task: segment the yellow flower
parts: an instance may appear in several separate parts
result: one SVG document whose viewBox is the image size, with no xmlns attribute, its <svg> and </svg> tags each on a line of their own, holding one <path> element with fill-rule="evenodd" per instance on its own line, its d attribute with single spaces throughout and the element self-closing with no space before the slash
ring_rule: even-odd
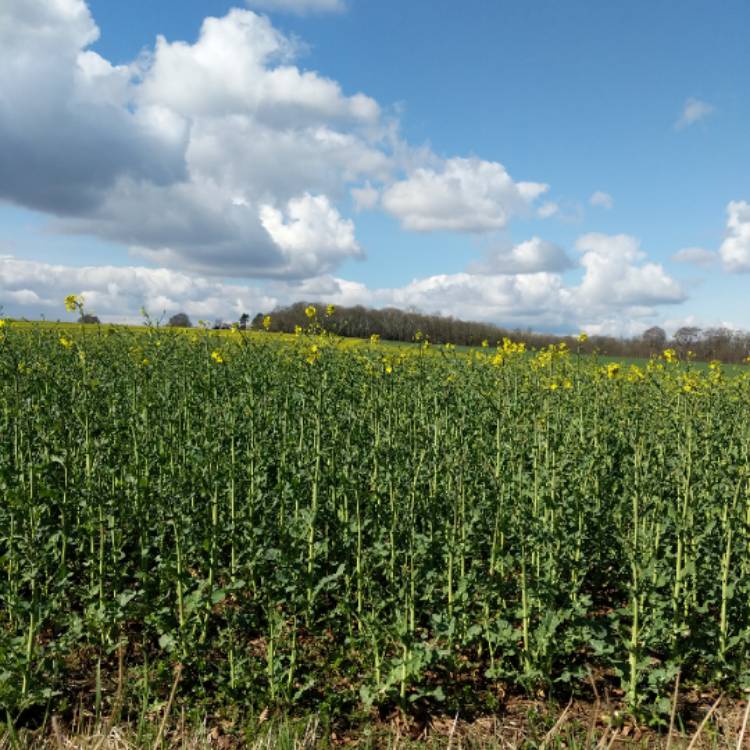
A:
<svg viewBox="0 0 750 750">
<path fill-rule="evenodd" d="M 645 374 L 641 368 L 634 364 L 631 364 L 628 370 L 627 378 L 629 382 L 636 383 L 634 382 L 639 382 L 645 379 Z"/>
<path fill-rule="evenodd" d="M 698 376 L 693 374 L 694 375 L 683 375 L 680 379 L 680 386 L 682 391 L 686 393 L 690 393 L 698 391 L 700 385 L 700 381 Z"/>
<path fill-rule="evenodd" d="M 572 389 L 573 385 L 572 381 L 568 378 L 566 378 L 563 382 L 563 387 L 566 389 Z"/>
<path fill-rule="evenodd" d="M 300 325 L 295 325 L 294 330 L 295 335 L 297 336 L 301 335 L 303 329 L 302 328 Z"/>
<path fill-rule="evenodd" d="M 142 361 L 142 365 L 144 366 L 148 366 L 150 364 L 150 360 L 148 358 L 144 358 Z"/>
<path fill-rule="evenodd" d="M 326 316 L 330 317 L 334 314 L 335 308 L 333 304 L 328 304 L 326 307 Z"/>
<path fill-rule="evenodd" d="M 388 364 L 385 366 L 385 370 L 386 374 L 391 374 L 393 370 L 392 366 L 389 364 Z"/>
<path fill-rule="evenodd" d="M 318 345 L 314 344 L 310 347 L 306 360 L 308 364 L 312 365 L 319 359 L 320 355 L 320 351 Z"/>
<path fill-rule="evenodd" d="M 264 330 L 269 331 L 271 326 L 272 319 L 270 315 L 266 315 L 263 319 L 262 324 Z"/>
<path fill-rule="evenodd" d="M 422 340 L 423 336 L 422 332 L 419 330 L 417 330 L 414 336 L 414 340 L 418 342 Z"/>
<path fill-rule="evenodd" d="M 489 347 L 489 343 L 487 339 L 484 339 L 481 343 L 482 348 L 487 348 Z"/>
<path fill-rule="evenodd" d="M 579 343 L 584 343 L 588 340 L 588 336 L 585 332 L 581 332 L 578 336 L 577 339 Z"/>
<path fill-rule="evenodd" d="M 673 363 L 678 361 L 677 353 L 674 349 L 668 348 L 663 351 L 663 358 L 669 363 Z"/>
<path fill-rule="evenodd" d="M 455 345 L 451 343 L 445 343 L 444 346 L 445 351 L 454 351 L 455 349 Z"/>
<path fill-rule="evenodd" d="M 719 370 L 721 366 L 721 362 L 718 360 L 712 360 L 709 364 L 708 366 L 710 370 L 714 371 Z"/>
<path fill-rule="evenodd" d="M 214 363 L 218 364 L 222 364 L 224 361 L 222 356 L 220 352 L 215 350 L 211 354 L 211 359 Z"/>
<path fill-rule="evenodd" d="M 6 320 L 2 319 L 0 319 L 0 328 L 4 328 L 6 325 Z"/>
<path fill-rule="evenodd" d="M 316 315 L 317 311 L 315 307 L 316 306 L 310 305 L 305 309 L 305 314 L 308 318 L 309 319 L 313 319 Z"/>
<path fill-rule="evenodd" d="M 380 335 L 378 334 L 372 334 L 370 337 L 370 343 L 373 344 L 378 344 L 380 341 Z"/>
<path fill-rule="evenodd" d="M 64 303 L 66 310 L 69 312 L 73 312 L 81 306 L 82 302 L 75 294 L 70 294 L 65 297 Z"/>
<path fill-rule="evenodd" d="M 620 371 L 620 365 L 617 363 L 611 363 L 607 365 L 606 372 L 608 379 L 615 379 L 618 375 Z"/>
<path fill-rule="evenodd" d="M 65 336 L 61 336 L 59 339 L 59 343 L 65 348 L 71 348 L 73 345 L 73 341 Z"/>
</svg>

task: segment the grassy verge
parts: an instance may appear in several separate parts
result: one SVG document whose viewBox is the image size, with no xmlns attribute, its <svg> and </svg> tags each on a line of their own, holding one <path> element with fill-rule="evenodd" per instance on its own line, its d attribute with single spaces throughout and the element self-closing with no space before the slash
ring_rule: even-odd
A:
<svg viewBox="0 0 750 750">
<path fill-rule="evenodd" d="M 68 747 L 84 750 L 140 750 L 144 748 L 179 748 L 183 750 L 250 748 L 254 750 L 332 750 L 339 747 L 448 750 L 513 750 L 517 748 L 554 748 L 576 750 L 623 748 L 684 748 L 742 749 L 750 744 L 747 733 L 748 703 L 724 698 L 681 693 L 674 706 L 672 727 L 655 728 L 637 723 L 605 698 L 590 702 L 570 702 L 564 705 L 526 699 L 508 700 L 496 714 L 465 720 L 458 716 L 434 716 L 418 720 L 398 713 L 351 725 L 331 721 L 316 713 L 298 717 L 264 711 L 249 720 L 239 722 L 218 716 L 192 717 L 175 705 L 141 720 L 106 719 L 98 723 L 83 712 L 66 724 L 53 715 L 36 729 L 15 731 L 0 727 L 0 750 L 61 750 Z"/>
</svg>

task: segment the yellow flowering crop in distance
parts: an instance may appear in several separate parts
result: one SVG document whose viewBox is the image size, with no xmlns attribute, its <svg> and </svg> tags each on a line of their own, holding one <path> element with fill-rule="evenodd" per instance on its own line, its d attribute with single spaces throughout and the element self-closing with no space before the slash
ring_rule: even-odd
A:
<svg viewBox="0 0 750 750">
<path fill-rule="evenodd" d="M 317 311 L 315 307 L 316 306 L 310 305 L 305 309 L 305 315 L 306 315 L 308 319 L 312 319 L 316 316 L 317 312 Z"/>
</svg>

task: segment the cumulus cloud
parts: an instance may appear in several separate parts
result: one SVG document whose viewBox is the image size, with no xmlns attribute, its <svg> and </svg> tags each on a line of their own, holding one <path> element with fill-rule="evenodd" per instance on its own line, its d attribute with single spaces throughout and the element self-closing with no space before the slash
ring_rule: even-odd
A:
<svg viewBox="0 0 750 750">
<path fill-rule="evenodd" d="M 477 159 L 439 159 L 427 148 L 413 148 L 398 136 L 398 122 L 365 93 L 345 93 L 337 81 L 298 66 L 299 44 L 276 29 L 266 16 L 235 8 L 221 18 L 206 18 L 194 43 L 157 37 L 154 46 L 128 65 L 114 65 L 90 48 L 100 33 L 84 0 L 7 0 L 0 5 L 0 45 L 4 52 L 0 81 L 0 199 L 54 215 L 53 230 L 92 235 L 127 246 L 152 263 L 200 274 L 296 279 L 330 273 L 344 260 L 363 256 L 354 224 L 340 212 L 349 198 L 357 211 L 382 208 L 399 219 L 404 227 L 418 231 L 449 230 L 478 233 L 504 228 L 514 216 L 534 214 L 534 201 L 548 189 L 544 183 L 514 181 L 501 164 Z M 260 0 L 252 6 L 302 11 L 339 9 L 343 0 Z M 550 202 L 538 209 L 543 217 L 557 212 L 557 206 Z"/>
<path fill-rule="evenodd" d="M 572 268 L 574 264 L 562 248 L 554 244 L 543 240 L 538 237 L 534 237 L 508 249 L 501 247 L 491 251 L 485 261 L 470 264 L 467 270 L 471 273 L 480 274 L 527 274 L 545 271 L 558 272 Z"/>
<path fill-rule="evenodd" d="M 250 7 L 269 12 L 274 12 L 289 13 L 299 15 L 305 15 L 309 13 L 343 12 L 346 8 L 345 0 L 246 0 L 246 4 Z"/>
<path fill-rule="evenodd" d="M 444 230 L 481 234 L 504 229 L 514 217 L 559 215 L 560 207 L 551 202 L 537 205 L 549 186 L 539 182 L 516 182 L 500 163 L 473 158 L 440 158 L 402 142 L 393 120 L 366 94 L 344 92 L 338 82 L 298 66 L 298 43 L 277 30 L 267 17 L 236 8 L 220 18 L 206 18 L 194 43 L 158 37 L 153 48 L 128 65 L 115 65 L 90 49 L 100 33 L 84 0 L 5 0 L 0 5 L 0 144 L 0 199 L 52 214 L 56 231 L 94 235 L 130 247 L 132 252 L 160 267 L 72 267 L 0 257 L 0 297 L 10 312 L 58 317 L 63 294 L 83 291 L 94 311 L 106 319 L 136 317 L 142 305 L 156 313 L 183 310 L 196 317 L 234 317 L 304 298 L 328 299 L 334 303 L 411 306 L 511 325 L 575 327 L 598 318 L 642 319 L 660 305 L 678 303 L 685 295 L 660 265 L 650 263 L 632 237 L 587 235 L 578 241 L 583 280 L 571 286 L 562 275 L 572 262 L 561 248 L 535 237 L 512 248 L 498 248 L 464 273 L 432 275 L 394 288 L 373 289 L 332 275 L 341 262 L 364 255 L 352 221 L 340 206 L 351 199 L 358 210 L 381 207 L 409 230 L 424 232 Z M 725 264 L 737 266 L 747 239 L 744 203 L 735 203 L 722 253 Z M 276 0 L 275 7 L 322 10 L 326 0 Z M 263 278 L 258 284 L 226 283 L 228 276 Z"/>
<path fill-rule="evenodd" d="M 597 190 L 589 197 L 589 204 L 594 207 L 600 207 L 608 210 L 612 209 L 614 205 L 614 201 L 612 197 L 609 193 L 603 191 Z"/>
<path fill-rule="evenodd" d="M 5 314 L 36 316 L 42 314 L 49 319 L 65 318 L 63 299 L 67 293 L 83 294 L 87 308 L 105 320 L 133 322 L 139 320 L 141 307 L 156 316 L 183 311 L 196 318 L 239 317 L 243 312 L 273 308 L 277 300 L 253 287 L 228 283 L 164 268 L 102 266 L 77 267 L 32 261 L 6 256 L 0 258 L 0 294 L 7 303 Z"/>
<path fill-rule="evenodd" d="M 546 219 L 558 215 L 560 211 L 560 206 L 555 202 L 549 201 L 542 204 L 537 210 L 537 214 L 539 218 Z"/>
<path fill-rule="evenodd" d="M 681 114 L 675 125 L 675 129 L 684 129 L 705 118 L 712 114 L 715 110 L 714 106 L 697 98 L 691 97 L 686 100 Z"/>
<path fill-rule="evenodd" d="M 672 260 L 677 262 L 701 266 L 708 266 L 712 265 L 717 261 L 718 257 L 717 253 L 700 247 L 688 247 L 679 250 L 671 256 Z"/>
<path fill-rule="evenodd" d="M 743 201 L 731 201 L 727 207 L 727 229 L 726 236 L 720 247 L 719 252 L 722 262 L 726 270 L 733 273 L 745 273 L 750 272 L 750 203 Z"/>
<path fill-rule="evenodd" d="M 0 72 L 0 198 L 59 215 L 84 211 L 97 203 L 101 194 L 113 185 L 120 176 L 132 175 L 161 186 L 185 177 L 184 152 L 188 135 L 184 121 L 150 107 L 130 108 L 132 71 L 127 66 L 115 66 L 87 48 L 100 34 L 83 0 L 40 1 L 5 0 L 0 8 L 0 47 L 4 51 Z"/>
<path fill-rule="evenodd" d="M 464 319 L 484 320 L 511 327 L 547 328 L 560 331 L 577 330 L 618 335 L 636 335 L 655 322 L 662 307 L 675 305 L 687 299 L 684 290 L 660 265 L 650 262 L 636 238 L 626 235 L 586 234 L 576 241 L 584 274 L 578 283 L 568 283 L 560 271 L 540 270 L 542 264 L 527 265 L 525 273 L 501 273 L 487 269 L 470 268 L 464 273 L 434 275 L 415 280 L 401 287 L 369 289 L 364 285 L 337 279 L 300 282 L 295 299 L 318 299 L 343 304 L 413 306 L 428 312 L 438 312 Z M 513 249 L 523 248 L 515 254 L 525 259 L 550 253 L 541 240 L 535 238 Z M 277 286 L 276 292 L 281 298 L 290 293 L 288 288 L 282 292 Z M 560 258 L 555 250 L 552 257 Z"/>
<path fill-rule="evenodd" d="M 373 210 L 377 205 L 380 199 L 380 192 L 374 187 L 368 181 L 364 186 L 352 188 L 351 193 L 357 211 Z"/>
<path fill-rule="evenodd" d="M 579 238 L 575 245 L 581 254 L 580 263 L 585 271 L 581 284 L 572 290 L 572 304 L 588 317 L 606 319 L 614 310 L 637 316 L 647 312 L 655 306 L 680 303 L 686 299 L 686 294 L 678 282 L 667 274 L 662 265 L 646 261 L 646 255 L 641 249 L 637 239 L 627 235 L 609 235 L 590 233 Z"/>
<path fill-rule="evenodd" d="M 55 215 L 58 231 L 92 234 L 134 247 L 151 260 L 206 273 L 294 277 L 327 272 L 336 262 L 362 253 L 357 241 L 331 229 L 334 218 L 343 232 L 353 234 L 353 226 L 333 211 L 351 182 L 386 179 L 392 172 L 391 135 L 374 100 L 362 94 L 345 95 L 337 82 L 293 65 L 297 45 L 274 28 L 268 19 L 246 10 L 232 10 L 222 18 L 206 18 L 195 44 L 158 38 L 153 50 L 129 66 L 115 66 L 87 48 L 100 34 L 83 0 L 9 0 L 0 7 L 0 44 L 5 55 L 0 77 L 0 198 Z M 269 210 L 287 212 L 307 206 L 293 221 L 294 235 L 306 239 L 289 244 L 289 232 L 269 233 Z M 324 206 L 326 221 L 314 215 L 314 206 Z"/>
<path fill-rule="evenodd" d="M 5 314 L 56 317 L 62 314 L 62 299 L 66 293 L 84 293 L 89 307 L 105 320 L 137 320 L 141 306 L 156 315 L 184 310 L 193 317 L 235 319 L 241 314 L 272 310 L 277 305 L 306 300 L 352 305 L 413 307 L 465 319 L 485 320 L 507 326 L 631 334 L 652 325 L 662 305 L 673 305 L 686 298 L 681 288 L 659 265 L 648 262 L 636 239 L 623 235 L 583 235 L 577 243 L 584 275 L 578 284 L 565 281 L 558 252 L 536 237 L 515 247 L 507 256 L 518 264 L 513 273 L 486 268 L 479 272 L 471 268 L 464 273 L 430 275 L 396 287 L 370 288 L 364 284 L 326 274 L 296 280 L 278 279 L 256 284 L 230 283 L 210 277 L 163 268 L 98 266 L 79 268 L 17 259 L 10 256 L 0 257 L 0 297 L 6 304 Z M 306 245 L 306 236 L 294 223 L 315 204 L 314 200 L 286 207 L 286 211 L 272 216 L 287 246 Z M 320 219 L 328 207 L 323 205 L 312 209 Z"/>
<path fill-rule="evenodd" d="M 482 233 L 504 228 L 512 216 L 527 214 L 533 201 L 548 190 L 547 184 L 528 182 L 515 182 L 501 164 L 473 158 L 450 158 L 435 167 L 418 167 L 405 178 L 389 186 L 382 195 L 382 204 L 385 210 L 397 218 L 405 229 L 422 232 L 444 230 Z"/>
<path fill-rule="evenodd" d="M 262 205 L 260 211 L 261 223 L 278 247 L 288 256 L 290 269 L 295 269 L 303 275 L 312 275 L 321 264 L 321 259 L 325 257 L 327 266 L 333 267 L 343 258 L 361 255 L 361 249 L 355 238 L 353 222 L 342 218 L 326 196 L 312 196 L 307 194 L 303 197 L 290 200 L 286 208 L 286 214 L 270 205 Z"/>
</svg>

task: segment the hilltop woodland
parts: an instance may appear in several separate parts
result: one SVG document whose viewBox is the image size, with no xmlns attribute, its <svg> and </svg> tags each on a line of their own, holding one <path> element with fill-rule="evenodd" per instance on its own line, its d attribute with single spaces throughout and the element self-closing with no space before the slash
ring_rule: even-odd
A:
<svg viewBox="0 0 750 750">
<path fill-rule="evenodd" d="M 429 315 L 412 310 L 402 310 L 395 308 L 372 309 L 361 306 L 337 307 L 326 321 L 326 329 L 345 337 L 367 338 L 374 334 L 384 340 L 412 342 L 417 332 L 435 344 L 449 343 L 468 346 L 479 346 L 485 340 L 493 344 L 505 337 L 526 342 L 529 348 L 540 349 L 549 345 L 565 342 L 583 352 L 614 356 L 647 358 L 660 353 L 666 348 L 674 348 L 681 357 L 705 361 L 742 362 L 750 352 L 750 333 L 721 327 L 702 329 L 690 326 L 680 327 L 671 339 L 659 326 L 650 327 L 640 336 L 632 338 L 620 338 L 593 334 L 582 345 L 575 336 L 564 336 L 527 330 L 504 328 L 490 323 L 459 320 L 449 316 Z M 304 312 L 309 302 L 298 302 L 290 306 L 277 308 L 271 312 L 271 331 L 293 333 L 297 326 L 304 327 L 308 321 Z M 260 313 L 252 320 L 252 328 L 261 330 L 266 313 Z"/>
</svg>

